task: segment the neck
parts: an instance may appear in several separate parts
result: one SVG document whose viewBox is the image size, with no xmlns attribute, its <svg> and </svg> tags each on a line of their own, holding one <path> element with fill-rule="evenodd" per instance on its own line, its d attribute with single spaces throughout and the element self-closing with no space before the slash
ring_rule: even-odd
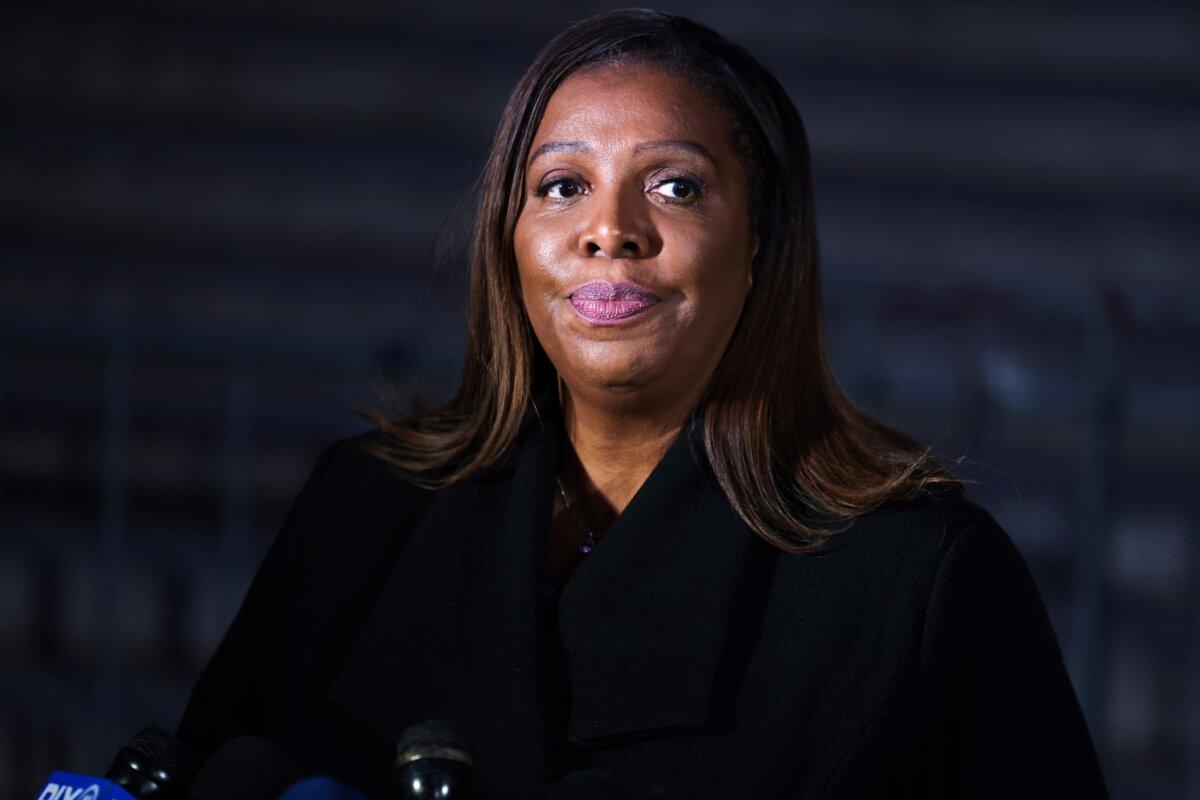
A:
<svg viewBox="0 0 1200 800">
<path fill-rule="evenodd" d="M 565 436 L 560 464 L 560 475 L 573 502 L 586 506 L 589 518 L 595 521 L 597 531 L 607 527 L 624 509 L 661 458 L 687 420 L 692 408 L 692 397 L 653 406 L 639 405 L 636 411 L 629 405 L 588 402 L 583 395 L 571 392 L 564 382 L 561 386 L 560 401 Z"/>
</svg>

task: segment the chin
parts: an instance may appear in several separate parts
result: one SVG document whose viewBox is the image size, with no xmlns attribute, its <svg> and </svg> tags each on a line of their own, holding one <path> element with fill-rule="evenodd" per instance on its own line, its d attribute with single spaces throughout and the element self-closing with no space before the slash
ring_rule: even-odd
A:
<svg viewBox="0 0 1200 800">
<path fill-rule="evenodd" d="M 616 366 L 606 359 L 605 363 L 583 368 L 575 371 L 587 385 L 617 394 L 630 394 L 635 393 L 655 383 L 656 378 L 661 376 L 664 370 L 654 369 L 652 364 L 639 363 L 636 368 Z"/>
</svg>

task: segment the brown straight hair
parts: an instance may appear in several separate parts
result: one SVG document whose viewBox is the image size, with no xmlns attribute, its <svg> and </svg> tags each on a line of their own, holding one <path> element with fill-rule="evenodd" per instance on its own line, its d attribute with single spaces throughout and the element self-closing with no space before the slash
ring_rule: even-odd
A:
<svg viewBox="0 0 1200 800">
<path fill-rule="evenodd" d="M 532 331 L 523 306 L 512 236 L 524 201 L 525 161 L 547 103 L 558 85 L 573 72 L 634 61 L 671 71 L 709 90 L 730 114 L 732 140 L 746 167 L 752 222 L 762 237 L 753 268 L 754 280 L 735 331 L 696 409 L 706 455 L 731 506 L 758 536 L 789 553 L 813 552 L 861 514 L 891 500 L 910 499 L 938 484 L 961 489 L 963 485 L 912 439 L 872 418 L 843 391 L 828 364 L 823 329 L 809 146 L 800 114 L 776 78 L 745 51 L 708 28 L 683 17 L 645 9 L 609 11 L 571 25 L 542 48 L 516 86 L 503 111 L 479 185 L 471 250 L 466 354 L 455 393 L 440 409 L 403 411 L 393 400 L 390 415 L 372 408 L 358 413 L 386 434 L 367 448 L 412 483 L 432 490 L 457 483 L 490 466 L 512 445 L 538 388 L 557 374 Z"/>
</svg>

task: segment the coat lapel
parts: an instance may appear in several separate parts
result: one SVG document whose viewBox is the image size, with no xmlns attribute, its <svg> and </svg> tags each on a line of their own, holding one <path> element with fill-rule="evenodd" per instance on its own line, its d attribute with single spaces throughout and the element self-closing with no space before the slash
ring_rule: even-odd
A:
<svg viewBox="0 0 1200 800">
<path fill-rule="evenodd" d="M 760 619 L 775 554 L 736 515 L 709 469 L 699 434 L 699 421 L 687 424 L 615 522 L 563 588 L 558 621 L 570 664 L 572 692 L 569 736 L 577 742 L 594 746 L 663 735 L 727 730 L 733 727 L 733 701 L 758 630 L 748 621 Z"/>
<path fill-rule="evenodd" d="M 339 669 L 333 675 L 326 695 L 393 742 L 408 724 L 427 718 L 459 719 L 475 747 L 479 774 L 536 783 L 552 771 L 553 742 L 564 733 L 553 730 L 544 592 L 546 554 L 562 431 L 554 384 L 538 393 L 517 439 L 501 461 L 475 479 L 438 492 L 392 568 Z M 759 619 L 773 554 L 733 512 L 708 468 L 694 422 L 685 427 L 631 501 L 564 587 L 557 620 L 570 664 L 570 738 L 587 746 L 674 733 L 723 730 L 732 726 L 732 699 L 757 631 L 738 621 Z"/>
<path fill-rule="evenodd" d="M 388 742 L 395 742 L 408 725 L 427 719 L 452 719 L 461 725 L 469 741 L 482 786 L 504 787 L 516 796 L 531 796 L 547 784 L 553 769 L 547 696 L 543 581 L 547 535 L 553 506 L 554 452 L 534 446 L 540 439 L 536 415 L 531 415 L 503 460 L 476 478 L 438 491 L 393 564 L 342 663 L 332 676 L 325 694 L 328 701 L 366 723 Z"/>
</svg>

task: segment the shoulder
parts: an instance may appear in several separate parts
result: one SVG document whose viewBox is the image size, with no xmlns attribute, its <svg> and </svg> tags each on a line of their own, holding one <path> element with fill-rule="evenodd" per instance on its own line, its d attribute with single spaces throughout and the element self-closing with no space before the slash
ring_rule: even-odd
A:
<svg viewBox="0 0 1200 800">
<path fill-rule="evenodd" d="M 987 510 L 969 498 L 958 488 L 937 487 L 923 492 L 913 498 L 892 500 L 853 519 L 847 527 L 828 541 L 823 549 L 815 554 L 785 557 L 792 571 L 828 570 L 845 582 L 863 583 L 906 593 L 924 594 L 929 590 L 936 576 L 950 566 L 959 571 L 964 564 L 976 569 L 990 567 L 1009 571 L 1025 569 L 1013 541 Z"/>
<path fill-rule="evenodd" d="M 973 571 L 973 577 L 983 578 L 988 573 L 1003 574 L 1009 577 L 1028 572 L 1027 566 L 1014 541 L 988 509 L 968 498 L 959 488 L 938 490 L 911 500 L 890 502 L 864 517 L 863 524 L 897 554 L 916 549 L 912 556 L 928 561 L 939 573 Z"/>
<path fill-rule="evenodd" d="M 384 435 L 376 428 L 330 442 L 321 451 L 295 503 L 289 525 L 299 540 L 302 560 L 318 564 L 335 551 L 376 552 L 410 518 L 420 514 L 433 493 L 404 480 L 391 465 L 371 451 L 371 445 L 385 442 Z"/>
<path fill-rule="evenodd" d="M 434 493 L 402 479 L 387 463 L 369 451 L 365 444 L 382 440 L 379 431 L 373 430 L 331 442 L 323 449 L 297 501 L 292 515 L 281 536 L 294 538 L 295 558 L 291 581 L 300 619 L 322 619 L 335 609 L 343 608 L 375 567 L 387 559 L 392 549 L 403 544 L 407 533 L 416 525 Z"/>
<path fill-rule="evenodd" d="M 961 489 L 954 487 L 937 486 L 920 491 L 915 497 L 891 500 L 854 518 L 828 541 L 817 557 L 838 555 L 842 557 L 861 556 L 879 557 L 889 555 L 902 558 L 935 559 L 969 526 L 987 512 L 965 496 Z"/>
<path fill-rule="evenodd" d="M 374 449 L 392 443 L 380 429 L 373 428 L 354 435 L 332 441 L 324 447 L 310 475 L 310 480 L 316 479 L 319 483 L 315 489 L 322 500 L 339 501 L 356 501 L 369 504 L 386 502 L 394 503 L 407 497 L 420 495 L 427 491 L 404 479 L 395 468 L 377 454 Z"/>
</svg>

